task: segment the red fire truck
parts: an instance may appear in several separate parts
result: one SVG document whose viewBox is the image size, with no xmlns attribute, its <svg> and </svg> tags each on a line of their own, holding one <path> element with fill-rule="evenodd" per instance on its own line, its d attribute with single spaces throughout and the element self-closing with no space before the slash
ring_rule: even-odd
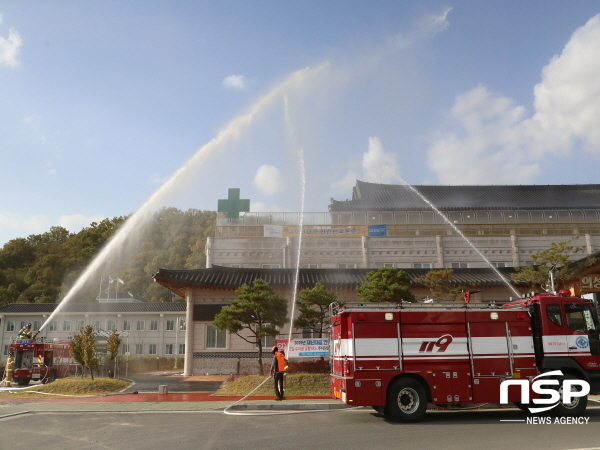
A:
<svg viewBox="0 0 600 450">
<path fill-rule="evenodd" d="M 387 304 L 376 303 L 332 305 L 331 312 L 332 371 L 330 381 L 332 395 L 352 406 L 369 406 L 399 421 L 414 422 L 423 419 L 428 404 L 444 406 L 500 402 L 501 382 L 515 379 L 532 381 L 542 373 L 554 372 L 557 385 L 567 379 L 583 380 L 589 383 L 591 394 L 600 393 L 600 343 L 598 333 L 598 306 L 596 301 L 568 296 L 570 291 L 560 291 L 556 294 L 540 294 L 501 305 L 468 303 L 466 298 L 464 304 L 425 303 L 417 304 Z M 567 403 L 561 400 L 551 412 L 562 415 L 580 415 L 587 407 L 587 396 L 574 397 Z M 508 392 L 508 401 L 523 409 L 527 406 L 522 400 L 521 391 L 511 388 Z M 530 390 L 530 400 L 543 397 Z"/>
<path fill-rule="evenodd" d="M 10 341 L 10 350 L 14 351 L 15 361 L 15 369 L 13 379 L 18 385 L 24 386 L 29 384 L 31 380 L 46 382 L 52 381 L 57 378 L 68 376 L 71 368 L 70 361 L 70 345 L 68 340 L 48 340 L 44 338 L 32 338 L 28 339 L 15 339 Z"/>
</svg>

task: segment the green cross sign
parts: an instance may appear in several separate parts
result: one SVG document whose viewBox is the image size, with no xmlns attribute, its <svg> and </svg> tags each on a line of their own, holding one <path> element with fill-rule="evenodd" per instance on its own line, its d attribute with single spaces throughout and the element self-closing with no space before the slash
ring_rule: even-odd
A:
<svg viewBox="0 0 600 450">
<path fill-rule="evenodd" d="M 250 208 L 250 199 L 240 199 L 240 188 L 228 188 L 228 199 L 218 199 L 218 212 L 226 212 L 229 219 L 239 219 L 239 212 L 248 212 Z"/>
</svg>

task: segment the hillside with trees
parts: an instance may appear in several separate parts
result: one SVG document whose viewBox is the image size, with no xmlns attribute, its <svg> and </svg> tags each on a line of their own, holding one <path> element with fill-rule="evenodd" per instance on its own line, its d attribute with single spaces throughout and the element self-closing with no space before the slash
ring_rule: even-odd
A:
<svg viewBox="0 0 600 450">
<path fill-rule="evenodd" d="M 128 217 L 116 217 L 91 224 L 77 233 L 72 233 L 62 227 L 52 227 L 45 233 L 11 240 L 0 249 L 0 307 L 12 303 L 54 303 L 60 301 L 94 257 L 125 221 Z M 107 291 L 116 292 L 116 283 L 109 287 L 109 275 L 114 280 L 120 279 L 118 288 L 120 292 L 127 292 L 152 302 L 171 301 L 182 301 L 177 297 L 173 297 L 171 292 L 153 282 L 152 277 L 158 268 L 177 269 L 196 269 L 205 267 L 205 245 L 207 237 L 215 235 L 216 212 L 191 209 L 184 211 L 174 208 L 164 208 L 153 214 L 146 231 L 142 233 L 135 251 L 120 258 L 100 273 L 96 274 L 77 296 L 77 302 L 94 302 L 99 295 L 105 296 Z"/>
</svg>

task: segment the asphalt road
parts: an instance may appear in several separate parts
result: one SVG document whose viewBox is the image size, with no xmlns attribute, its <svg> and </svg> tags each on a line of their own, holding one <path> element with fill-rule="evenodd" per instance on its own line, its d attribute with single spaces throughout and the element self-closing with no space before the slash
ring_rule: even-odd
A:
<svg viewBox="0 0 600 450">
<path fill-rule="evenodd" d="M 559 450 L 574 449 L 600 449 L 600 408 L 591 409 L 586 412 L 590 419 L 588 425 L 531 425 L 521 422 L 501 422 L 501 420 L 518 420 L 526 418 L 523 412 L 515 410 L 495 410 L 460 412 L 430 412 L 424 422 L 416 424 L 401 424 L 387 421 L 369 408 L 312 413 L 263 416 L 229 416 L 220 411 L 185 413 L 45 413 L 15 416 L 0 420 L 3 441 L 11 450 L 37 448 L 71 450 L 104 449 L 150 450 L 167 448 L 188 449 L 320 449 L 391 449 L 496 450 L 535 449 Z"/>
</svg>

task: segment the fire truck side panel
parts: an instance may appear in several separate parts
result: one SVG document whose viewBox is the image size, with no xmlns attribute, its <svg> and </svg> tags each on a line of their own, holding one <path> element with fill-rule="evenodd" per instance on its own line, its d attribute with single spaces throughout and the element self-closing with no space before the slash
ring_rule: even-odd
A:
<svg viewBox="0 0 600 450">
<path fill-rule="evenodd" d="M 433 404 L 439 404 L 472 403 L 473 399 L 471 380 L 471 374 L 468 372 L 433 372 L 433 380 L 430 384 L 431 388 L 431 398 Z"/>
<path fill-rule="evenodd" d="M 399 339 L 399 324 L 390 322 L 386 323 L 362 323 L 358 322 L 353 324 L 355 369 L 357 372 L 367 370 L 399 370 L 401 366 L 400 358 Z"/>
<path fill-rule="evenodd" d="M 431 371 L 433 367 L 437 371 L 469 371 L 469 356 L 466 330 L 464 322 L 460 324 L 455 323 L 445 324 L 416 324 L 404 323 L 401 328 L 403 357 L 406 371 Z"/>
<path fill-rule="evenodd" d="M 511 374 L 512 370 L 509 355 L 506 323 L 494 322 L 496 323 L 485 322 L 487 323 L 468 323 L 469 327 L 473 365 L 474 377 L 488 376 L 505 377 Z"/>
</svg>

